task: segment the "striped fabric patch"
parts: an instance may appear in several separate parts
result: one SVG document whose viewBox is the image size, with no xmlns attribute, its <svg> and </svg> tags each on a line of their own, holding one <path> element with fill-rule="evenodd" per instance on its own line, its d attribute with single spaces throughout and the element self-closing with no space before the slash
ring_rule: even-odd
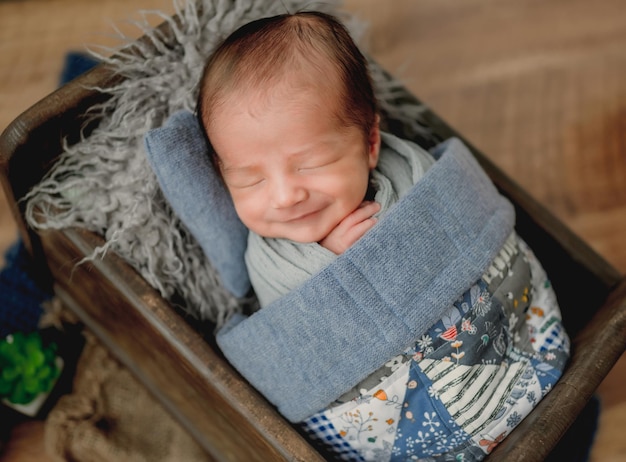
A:
<svg viewBox="0 0 626 462">
<path fill-rule="evenodd" d="M 503 408 L 515 385 L 520 379 L 527 367 L 525 363 L 517 362 L 499 365 L 476 365 L 470 366 L 458 365 L 449 361 L 429 360 L 425 359 L 418 364 L 430 379 L 441 400 L 446 407 L 457 424 L 470 434 L 475 435 L 484 430 L 498 415 Z"/>
</svg>

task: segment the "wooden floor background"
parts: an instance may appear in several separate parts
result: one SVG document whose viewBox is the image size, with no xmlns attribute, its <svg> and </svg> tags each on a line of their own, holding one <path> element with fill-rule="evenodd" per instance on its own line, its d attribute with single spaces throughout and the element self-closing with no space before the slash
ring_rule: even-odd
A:
<svg viewBox="0 0 626 462">
<path fill-rule="evenodd" d="M 345 9 L 371 24 L 362 42 L 375 59 L 397 77 L 401 78 L 409 89 L 486 154 L 622 272 L 626 272 L 626 34 L 626 8 L 621 0 L 396 0 L 346 0 Z M 66 51 L 83 49 L 90 44 L 116 46 L 121 43 L 113 31 L 113 23 L 132 37 L 139 31 L 123 21 L 140 19 L 139 8 L 173 11 L 171 0 L 100 0 L 94 3 L 81 0 L 0 0 L 0 129 L 57 86 Z M 603 409 L 591 461 L 626 461 L 626 393 L 623 385 L 626 378 L 626 361 L 623 357 L 599 389 Z M 46 460 L 41 448 L 41 426 L 37 423 L 17 428 L 2 461 Z M 0 255 L 16 238 L 16 231 L 4 198 L 0 192 Z M 153 16 L 148 22 L 155 24 L 160 21 Z"/>
</svg>

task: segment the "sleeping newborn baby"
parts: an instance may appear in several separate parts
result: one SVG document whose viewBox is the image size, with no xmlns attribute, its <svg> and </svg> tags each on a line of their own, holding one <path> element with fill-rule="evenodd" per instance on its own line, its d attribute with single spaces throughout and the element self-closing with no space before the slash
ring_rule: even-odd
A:
<svg viewBox="0 0 626 462">
<path fill-rule="evenodd" d="M 511 205 L 499 195 L 460 140 L 447 140 L 430 153 L 413 143 L 380 131 L 376 104 L 366 61 L 338 20 L 322 13 L 305 12 L 262 19 L 244 26 L 227 38 L 208 61 L 200 85 L 197 113 L 210 144 L 213 164 L 226 186 L 241 222 L 250 230 L 245 264 L 262 309 L 248 318 L 234 317 L 217 336 L 219 345 L 233 365 L 292 422 L 302 422 L 308 433 L 344 460 L 481 460 L 523 419 L 559 378 L 568 356 L 569 344 L 554 294 L 538 261 L 513 229 L 514 215 Z"/>
</svg>

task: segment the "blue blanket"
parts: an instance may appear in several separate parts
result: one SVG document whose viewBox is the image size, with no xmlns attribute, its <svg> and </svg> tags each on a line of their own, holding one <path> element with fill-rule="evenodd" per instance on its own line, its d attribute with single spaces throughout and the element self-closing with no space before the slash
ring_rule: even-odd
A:
<svg viewBox="0 0 626 462">
<path fill-rule="evenodd" d="M 218 344 L 230 362 L 292 422 L 301 421 L 324 408 L 397 355 L 401 354 L 443 316 L 446 310 L 483 275 L 513 230 L 514 212 L 512 205 L 501 196 L 463 143 L 453 138 L 439 145 L 432 154 L 439 160 L 426 174 L 380 221 L 374 228 L 345 253 L 297 289 L 249 317 L 234 316 L 217 335 Z"/>
</svg>

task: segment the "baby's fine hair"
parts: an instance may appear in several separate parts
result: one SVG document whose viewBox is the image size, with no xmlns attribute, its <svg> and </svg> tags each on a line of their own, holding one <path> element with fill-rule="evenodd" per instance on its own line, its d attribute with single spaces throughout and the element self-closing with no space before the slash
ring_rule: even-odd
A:
<svg viewBox="0 0 626 462">
<path fill-rule="evenodd" d="M 340 86 L 338 90 L 343 101 L 337 101 L 338 118 L 341 124 L 359 127 L 367 137 L 376 122 L 377 106 L 372 83 L 365 58 L 356 45 L 345 27 L 338 19 L 325 13 L 309 11 L 263 18 L 244 25 L 227 37 L 207 61 L 200 81 L 197 105 L 197 116 L 205 132 L 214 112 L 232 91 L 243 88 L 267 89 L 303 65 L 308 69 L 313 69 L 314 78 L 329 81 L 328 65 L 337 72 Z"/>
</svg>

